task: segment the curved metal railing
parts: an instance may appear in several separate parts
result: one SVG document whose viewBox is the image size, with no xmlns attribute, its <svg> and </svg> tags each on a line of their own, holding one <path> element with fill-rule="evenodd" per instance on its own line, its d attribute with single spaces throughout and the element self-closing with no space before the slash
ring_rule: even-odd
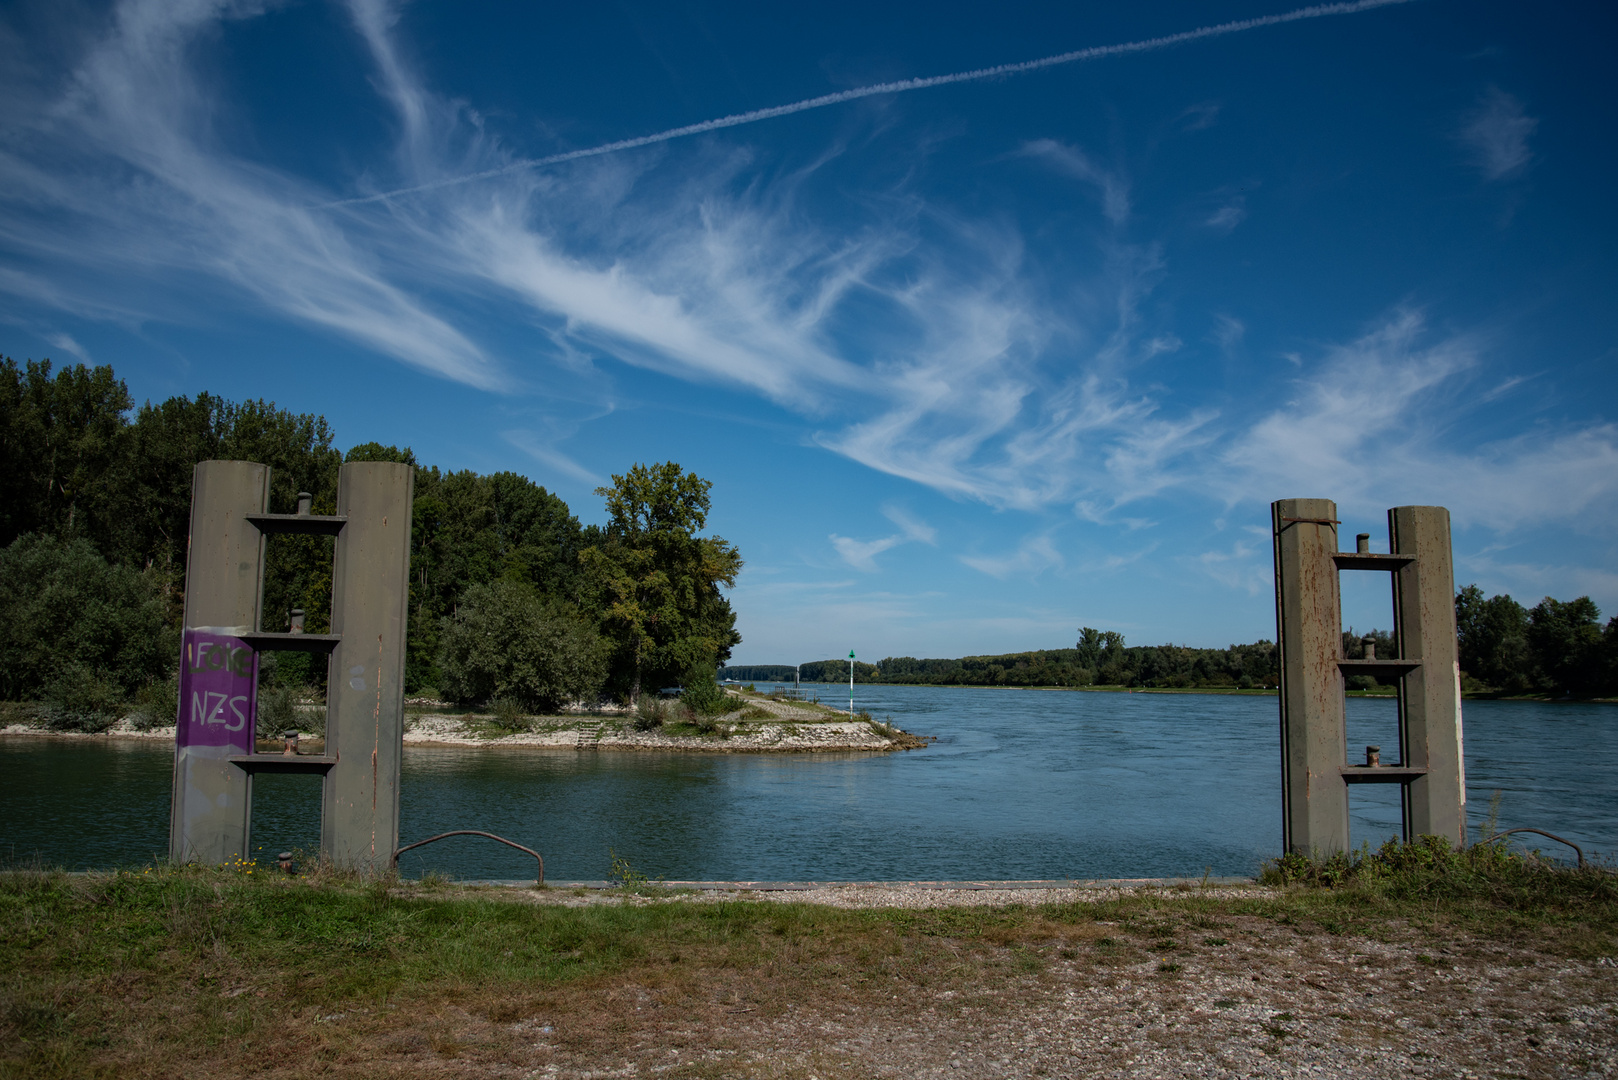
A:
<svg viewBox="0 0 1618 1080">
<path fill-rule="evenodd" d="M 397 868 L 399 856 L 409 850 L 450 837 L 467 835 L 488 838 L 524 852 L 534 857 L 538 866 L 537 885 L 544 885 L 544 867 L 543 858 L 537 851 L 492 833 L 476 830 L 456 830 L 447 832 L 397 848 L 393 854 L 393 866 Z"/>
<path fill-rule="evenodd" d="M 1575 851 L 1577 858 L 1577 866 L 1582 869 L 1585 865 L 1585 858 L 1581 847 L 1575 843 L 1541 829 L 1528 827 L 1519 827 L 1498 832 L 1480 843 L 1488 844 L 1507 836 L 1518 833 L 1532 833 L 1540 835 L 1570 847 Z"/>
</svg>

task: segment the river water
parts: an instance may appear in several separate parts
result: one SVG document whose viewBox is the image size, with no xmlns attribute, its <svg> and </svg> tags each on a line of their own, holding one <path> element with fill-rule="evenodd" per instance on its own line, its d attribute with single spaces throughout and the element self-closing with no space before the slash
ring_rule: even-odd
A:
<svg viewBox="0 0 1618 1080">
<path fill-rule="evenodd" d="M 402 841 L 459 828 L 490 830 L 542 851 L 550 880 L 604 879 L 614 852 L 641 874 L 673 880 L 938 880 L 1252 875 L 1280 846 L 1278 719 L 1275 697 L 1098 693 L 860 685 L 855 705 L 937 741 L 923 750 L 900 753 L 775 755 L 556 751 L 527 748 L 406 748 L 402 769 Z M 73 869 L 141 865 L 166 850 L 172 749 L 163 744 L 0 737 L 0 863 L 41 862 Z M 1497 791 L 1499 827 L 1539 826 L 1603 853 L 1618 847 L 1618 713 L 1611 705 L 1468 702 L 1464 719 L 1471 834 L 1475 839 Z M 253 848 L 262 860 L 286 848 L 318 848 L 319 781 L 311 776 L 259 776 L 255 781 Z M 532 873 L 531 859 L 488 841 L 458 837 L 403 856 L 402 869 L 410 877 L 432 869 L 464 879 L 517 878 Z M 1377 844 L 1398 832 L 1397 786 L 1360 785 L 1351 790 L 1353 839 Z M 1350 699 L 1350 754 L 1379 743 L 1389 763 L 1397 757 L 1395 702 L 1387 699 Z M 821 699 L 836 704 L 847 687 L 824 686 Z"/>
</svg>

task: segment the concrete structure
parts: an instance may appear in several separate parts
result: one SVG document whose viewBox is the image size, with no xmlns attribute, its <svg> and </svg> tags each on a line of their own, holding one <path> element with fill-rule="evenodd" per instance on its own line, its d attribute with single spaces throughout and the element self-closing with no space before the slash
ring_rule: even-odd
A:
<svg viewBox="0 0 1618 1080">
<path fill-rule="evenodd" d="M 1464 843 L 1464 764 L 1449 517 L 1442 507 L 1406 506 L 1388 511 L 1391 553 L 1370 553 L 1368 534 L 1359 534 L 1355 552 L 1338 551 L 1336 505 L 1324 499 L 1289 499 L 1272 503 L 1279 658 L 1284 850 L 1323 856 L 1349 849 L 1349 784 L 1400 783 L 1404 838 L 1437 834 L 1457 845 Z M 1343 658 L 1339 578 L 1340 570 L 1378 570 L 1392 575 L 1397 657 Z M 1368 749 L 1366 763 L 1347 762 L 1344 678 L 1356 673 L 1398 679 L 1400 761 L 1386 766 Z"/>
<path fill-rule="evenodd" d="M 252 776 L 265 771 L 323 774 L 322 855 L 335 864 L 367 872 L 387 871 L 397 843 L 413 468 L 402 464 L 348 463 L 340 470 L 336 516 L 312 516 L 309 497 L 301 494 L 295 515 L 268 514 L 269 468 L 249 462 L 206 461 L 195 468 L 169 856 L 176 861 L 222 862 L 249 853 Z M 254 753 L 257 652 L 280 649 L 329 655 L 326 752 L 319 756 Z M 265 539 L 274 534 L 335 535 L 332 634 L 305 634 L 299 618 L 288 634 L 260 630 Z"/>
</svg>

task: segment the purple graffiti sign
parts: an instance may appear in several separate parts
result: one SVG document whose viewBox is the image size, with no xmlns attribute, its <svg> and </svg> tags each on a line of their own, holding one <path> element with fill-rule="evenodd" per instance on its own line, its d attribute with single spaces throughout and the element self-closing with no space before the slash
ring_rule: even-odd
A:
<svg viewBox="0 0 1618 1080">
<path fill-rule="evenodd" d="M 246 755 L 253 752 L 256 712 L 257 654 L 238 637 L 203 629 L 185 629 L 179 686 L 180 712 L 177 739 L 178 746 L 223 746 Z"/>
</svg>

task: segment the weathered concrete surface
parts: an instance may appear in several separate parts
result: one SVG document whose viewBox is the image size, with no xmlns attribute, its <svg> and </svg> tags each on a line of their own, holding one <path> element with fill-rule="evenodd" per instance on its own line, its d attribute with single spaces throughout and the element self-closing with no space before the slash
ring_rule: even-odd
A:
<svg viewBox="0 0 1618 1080">
<path fill-rule="evenodd" d="M 1340 772 L 1346 761 L 1346 730 L 1343 677 L 1336 663 L 1341 658 L 1341 615 L 1338 571 L 1330 556 L 1338 550 L 1335 502 L 1322 499 L 1287 499 L 1272 503 L 1280 676 L 1280 715 L 1282 764 L 1283 850 L 1304 853 L 1342 851 L 1350 846 L 1348 791 Z"/>
<path fill-rule="evenodd" d="M 335 543 L 332 618 L 332 632 L 343 637 L 330 659 L 325 744 L 338 763 L 325 776 L 321 847 L 326 857 L 347 868 L 378 873 L 388 870 L 398 841 L 400 768 L 402 756 L 405 642 L 408 613 L 408 574 L 414 471 L 410 466 L 385 461 L 343 464 L 339 477 L 337 514 L 348 519 Z"/>
<path fill-rule="evenodd" d="M 1401 658 L 1421 661 L 1421 666 L 1405 676 L 1401 705 L 1401 730 L 1403 763 L 1429 772 L 1403 788 L 1405 839 L 1421 835 L 1441 835 L 1457 846 L 1465 842 L 1465 796 L 1460 683 L 1449 514 L 1443 507 L 1405 506 L 1388 511 L 1393 552 L 1415 555 L 1418 559 L 1394 574 L 1396 624 Z"/>
<path fill-rule="evenodd" d="M 257 628 L 265 538 L 247 519 L 247 514 L 264 513 L 268 505 L 270 470 L 266 466 L 242 461 L 203 461 L 195 466 L 187 564 L 187 585 L 183 624 L 187 631 L 186 649 L 192 632 L 204 627 L 238 635 Z M 246 853 L 251 777 L 227 759 L 240 750 L 226 745 L 180 745 L 177 739 L 171 807 L 170 858 L 177 862 L 221 863 Z M 181 715 L 185 716 L 191 703 L 180 701 Z"/>
</svg>

